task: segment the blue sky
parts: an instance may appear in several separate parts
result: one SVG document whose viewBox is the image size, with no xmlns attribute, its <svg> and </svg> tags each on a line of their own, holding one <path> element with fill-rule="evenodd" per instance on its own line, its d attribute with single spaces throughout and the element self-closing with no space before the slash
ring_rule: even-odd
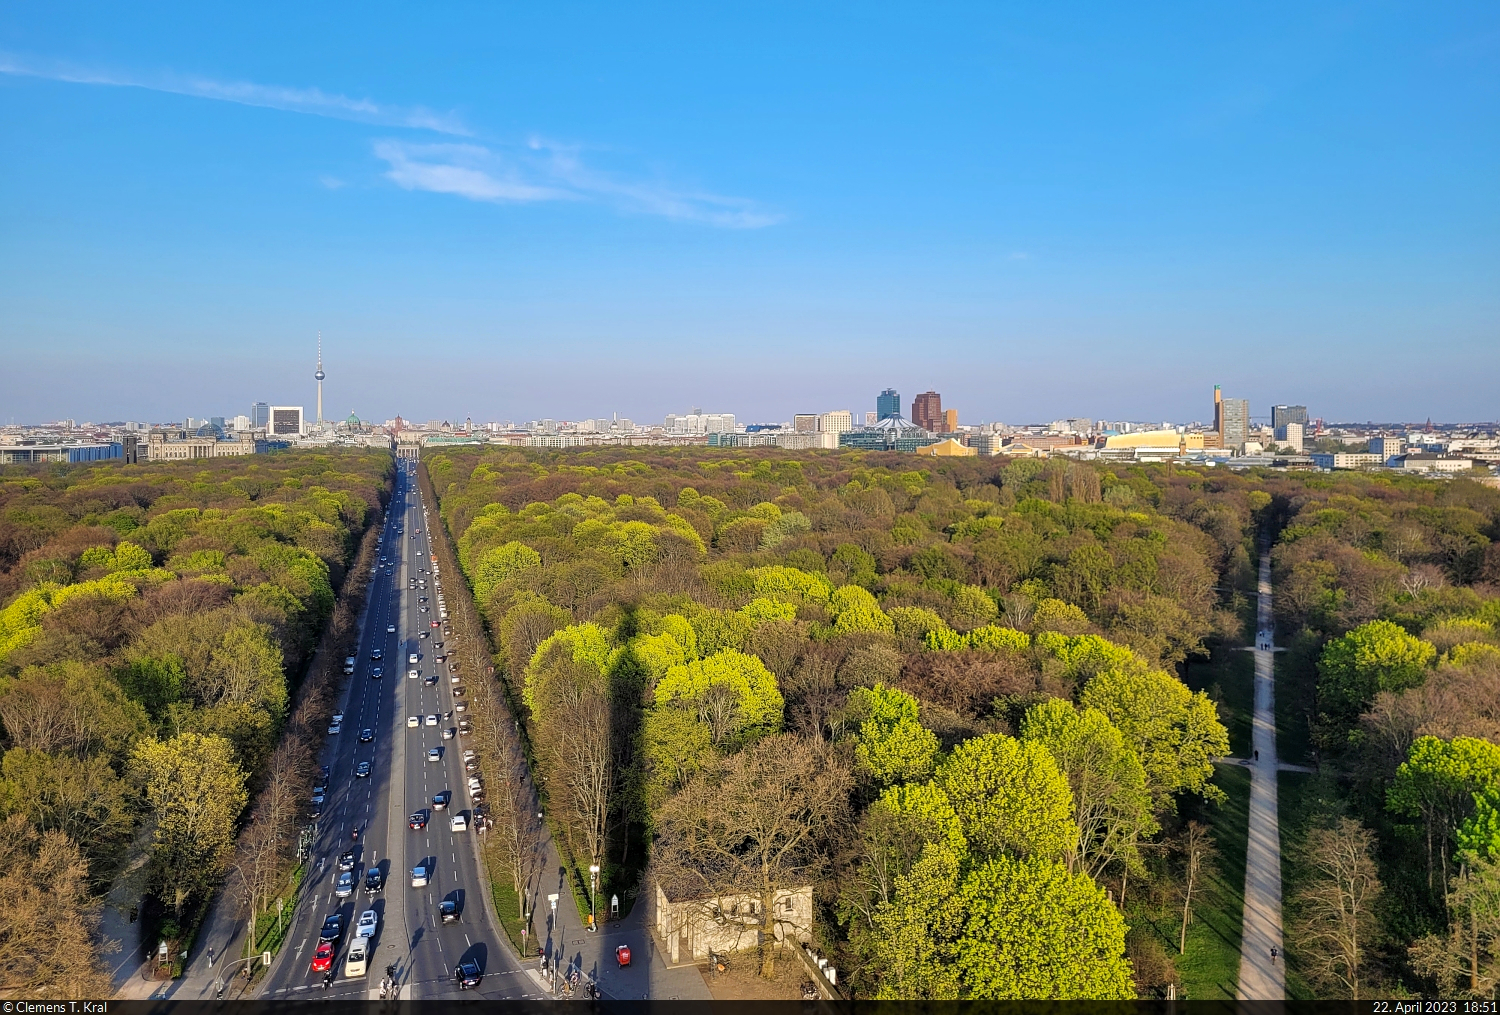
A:
<svg viewBox="0 0 1500 1015">
<path fill-rule="evenodd" d="M 1265 416 L 1271 402 L 1301 402 L 1326 419 L 1500 419 L 1500 7 L 1493 3 L 1259 4 L 443 5 L 87 5 L 57 2 L 9 7 L 0 34 L 0 420 L 159 418 L 243 412 L 252 400 L 312 405 L 313 339 L 323 332 L 328 415 L 502 418 L 628 416 L 645 421 L 695 405 L 771 421 L 798 411 L 872 408 L 877 389 L 939 390 L 964 421 L 1098 418 L 1203 419 L 1215 382 Z"/>
</svg>

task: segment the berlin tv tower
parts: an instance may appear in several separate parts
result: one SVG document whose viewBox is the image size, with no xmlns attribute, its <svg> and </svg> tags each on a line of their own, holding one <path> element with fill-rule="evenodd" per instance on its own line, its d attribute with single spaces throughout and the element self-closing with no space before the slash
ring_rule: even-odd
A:
<svg viewBox="0 0 1500 1015">
<path fill-rule="evenodd" d="M 322 384 L 325 377 L 321 360 L 321 332 L 318 331 L 318 343 L 317 368 L 314 376 L 317 382 L 317 421 L 320 430 L 323 422 L 323 401 Z"/>
</svg>

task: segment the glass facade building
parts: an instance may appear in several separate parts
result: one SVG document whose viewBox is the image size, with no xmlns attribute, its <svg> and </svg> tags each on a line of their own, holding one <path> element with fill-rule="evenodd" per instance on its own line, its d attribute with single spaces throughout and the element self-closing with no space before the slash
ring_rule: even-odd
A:
<svg viewBox="0 0 1500 1015">
<path fill-rule="evenodd" d="M 894 417 L 901 417 L 901 401 L 899 393 L 893 388 L 887 388 L 877 396 L 877 407 L 876 411 L 878 420 L 882 420 Z"/>
</svg>

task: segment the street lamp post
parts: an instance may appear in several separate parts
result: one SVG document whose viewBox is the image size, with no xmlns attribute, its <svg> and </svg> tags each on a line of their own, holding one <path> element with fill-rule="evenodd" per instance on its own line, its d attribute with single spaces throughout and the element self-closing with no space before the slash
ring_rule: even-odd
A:
<svg viewBox="0 0 1500 1015">
<path fill-rule="evenodd" d="M 597 864 L 592 864 L 589 868 L 591 877 L 590 912 L 590 918 L 588 930 L 591 932 L 597 931 L 597 926 L 595 912 L 595 898 L 598 888 L 598 879 L 601 867 Z"/>
</svg>

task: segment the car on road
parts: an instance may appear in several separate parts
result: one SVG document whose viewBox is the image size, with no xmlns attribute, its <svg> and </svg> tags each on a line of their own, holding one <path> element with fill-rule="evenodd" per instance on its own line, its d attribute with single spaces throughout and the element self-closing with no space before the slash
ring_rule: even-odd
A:
<svg viewBox="0 0 1500 1015">
<path fill-rule="evenodd" d="M 356 855 L 353 850 L 349 850 L 340 855 L 337 862 L 337 868 L 341 871 L 348 871 L 353 870 L 356 864 Z"/>
<path fill-rule="evenodd" d="M 372 660 L 381 660 L 383 657 L 383 649 L 379 647 L 372 648 L 371 657 Z"/>
<path fill-rule="evenodd" d="M 438 726 L 438 716 L 435 714 L 428 714 L 425 719 L 425 726 Z"/>
<path fill-rule="evenodd" d="M 330 777 L 331 771 L 330 766 L 326 765 L 322 765 L 320 768 L 320 775 L 326 784 L 326 780 Z"/>
<path fill-rule="evenodd" d="M 464 990 L 478 987 L 482 979 L 482 973 L 476 960 L 468 959 L 461 962 L 455 969 L 455 979 L 459 989 Z"/>
<path fill-rule="evenodd" d="M 425 612 L 423 613 L 429 612 L 429 608 L 424 605 L 419 606 L 419 612 Z"/>
<path fill-rule="evenodd" d="M 351 978 L 365 976 L 367 972 L 369 953 L 369 941 L 364 938 L 358 938 L 352 943 L 347 955 L 344 970 L 344 975 Z"/>
<path fill-rule="evenodd" d="M 370 675 L 372 679 L 380 679 L 383 674 L 383 670 L 381 666 L 373 666 Z"/>
<path fill-rule="evenodd" d="M 368 727 L 361 730 L 359 737 L 359 741 L 363 743 L 371 742 L 374 738 L 374 731 Z"/>
<path fill-rule="evenodd" d="M 456 735 L 456 728 L 452 727 L 447 727 L 442 732 L 442 739 L 448 740 L 453 739 Z"/>
<path fill-rule="evenodd" d="M 430 762 L 441 762 L 442 750 L 440 747 L 434 747 L 429 749 L 427 756 L 427 760 Z"/>
<path fill-rule="evenodd" d="M 409 679 L 415 679 L 420 677 L 420 671 L 416 669 L 409 670 L 407 675 Z"/>
<path fill-rule="evenodd" d="M 325 801 L 325 795 L 322 789 L 318 788 L 315 788 L 311 798 L 311 803 L 314 805 L 322 805 Z"/>
<path fill-rule="evenodd" d="M 330 940 L 324 940 L 319 943 L 311 963 L 311 972 L 328 972 L 332 965 L 336 943 Z"/>
<path fill-rule="evenodd" d="M 422 830 L 427 826 L 428 820 L 428 814 L 424 811 L 417 811 L 410 815 L 408 821 L 410 830 Z"/>
<path fill-rule="evenodd" d="M 371 762 L 367 761 L 360 761 L 356 766 L 354 774 L 356 778 L 361 778 L 368 777 L 371 773 Z"/>
<path fill-rule="evenodd" d="M 424 686 L 435 686 L 438 681 L 438 675 L 434 673 L 424 679 Z"/>
<path fill-rule="evenodd" d="M 440 626 L 440 622 L 435 619 L 431 621 L 430 627 L 437 628 Z"/>
<path fill-rule="evenodd" d="M 377 931 L 379 919 L 378 914 L 373 910 L 367 910 L 361 913 L 356 923 L 355 933 L 357 937 L 364 938 L 374 937 Z"/>
<path fill-rule="evenodd" d="M 408 657 L 408 663 L 411 665 L 417 665 L 419 662 L 419 655 L 416 653 L 410 653 Z"/>
<path fill-rule="evenodd" d="M 320 933 L 319 941 L 337 941 L 342 935 L 342 915 L 337 912 L 326 917 Z"/>
<path fill-rule="evenodd" d="M 331 722 L 337 724 L 341 724 L 345 717 L 344 712 L 335 712 L 331 718 Z"/>
<path fill-rule="evenodd" d="M 451 791 L 445 790 L 433 795 L 432 802 L 434 810 L 445 810 L 451 799 L 452 795 Z"/>
<path fill-rule="evenodd" d="M 365 892 L 368 894 L 373 894 L 382 890 L 384 882 L 384 875 L 379 867 L 373 867 L 366 871 L 365 884 Z"/>
<path fill-rule="evenodd" d="M 440 921 L 444 924 L 458 922 L 460 918 L 460 913 L 456 901 L 451 898 L 446 898 L 439 904 Z"/>
<path fill-rule="evenodd" d="M 450 832 L 466 832 L 468 828 L 467 816 L 461 813 L 459 814 L 454 814 L 450 820 Z"/>
<path fill-rule="evenodd" d="M 424 887 L 428 884 L 431 873 L 430 869 L 425 863 L 415 866 L 411 871 L 411 886 L 414 888 Z"/>
<path fill-rule="evenodd" d="M 430 637 L 430 631 L 422 631 L 419 635 L 419 639 L 426 639 Z"/>
<path fill-rule="evenodd" d="M 335 895 L 339 898 L 344 898 L 350 896 L 354 890 L 354 875 L 352 871 L 345 871 L 340 874 L 335 887 Z"/>
<path fill-rule="evenodd" d="M 341 724 L 335 722 L 330 724 L 327 731 L 329 735 L 338 735 L 341 731 Z"/>
<path fill-rule="evenodd" d="M 396 624 L 388 624 L 386 629 L 387 633 L 396 633 Z"/>
<path fill-rule="evenodd" d="M 408 716 L 406 725 L 409 727 L 418 727 L 421 723 L 421 716 L 411 715 L 413 716 Z"/>
</svg>

